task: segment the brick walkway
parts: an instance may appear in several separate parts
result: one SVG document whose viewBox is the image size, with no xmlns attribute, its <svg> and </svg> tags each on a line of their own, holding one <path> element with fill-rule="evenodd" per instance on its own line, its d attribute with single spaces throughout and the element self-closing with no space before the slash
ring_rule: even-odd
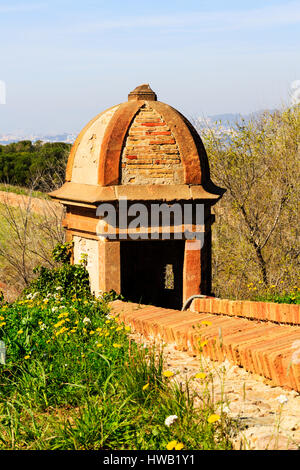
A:
<svg viewBox="0 0 300 470">
<path fill-rule="evenodd" d="M 242 367 L 246 370 L 265 377 L 277 385 L 300 392 L 300 326 L 281 325 L 270 322 L 262 322 L 217 314 L 197 313 L 189 311 L 180 311 L 151 306 L 128 303 L 117 300 L 111 303 L 111 310 L 113 314 L 118 314 L 123 322 L 147 337 L 154 336 L 161 339 L 167 343 L 176 344 L 177 349 L 195 354 L 199 353 L 199 342 L 202 346 L 202 354 L 213 360 L 222 362 L 227 359 L 234 364 Z"/>
</svg>

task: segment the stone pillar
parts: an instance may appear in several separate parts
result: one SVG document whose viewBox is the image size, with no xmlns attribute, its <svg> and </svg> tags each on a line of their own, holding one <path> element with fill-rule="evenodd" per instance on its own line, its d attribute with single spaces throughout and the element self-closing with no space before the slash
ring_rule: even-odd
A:
<svg viewBox="0 0 300 470">
<path fill-rule="evenodd" d="M 91 290 L 96 296 L 99 294 L 98 285 L 99 256 L 98 254 L 99 250 L 98 245 L 98 240 L 91 238 L 86 238 L 85 236 L 73 235 L 74 247 L 73 254 L 73 258 L 72 262 L 75 264 L 80 264 L 82 261 L 82 256 L 86 257 L 87 266 L 87 270 L 89 274 Z"/>
<path fill-rule="evenodd" d="M 201 250 L 199 241 L 190 240 L 186 240 L 185 243 L 184 261 L 183 268 L 183 303 L 191 296 L 195 294 L 200 294 L 201 276 Z"/>
<path fill-rule="evenodd" d="M 116 293 L 120 293 L 121 289 L 121 277 L 120 254 L 120 241 L 110 241 L 106 238 L 102 238 L 98 241 L 99 249 L 99 288 L 100 292 L 108 292 L 113 289 Z"/>
<path fill-rule="evenodd" d="M 211 228 L 214 221 L 214 217 L 210 212 L 210 207 L 206 205 L 205 212 L 204 243 L 201 249 L 201 243 L 197 241 L 187 240 L 185 242 L 184 264 L 183 269 L 183 303 L 191 296 L 196 294 L 211 295 L 211 263 L 212 235 Z"/>
</svg>

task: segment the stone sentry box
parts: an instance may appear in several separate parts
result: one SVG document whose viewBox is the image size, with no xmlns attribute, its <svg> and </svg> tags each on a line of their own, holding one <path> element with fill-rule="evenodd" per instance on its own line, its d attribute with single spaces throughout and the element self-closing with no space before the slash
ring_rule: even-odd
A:
<svg viewBox="0 0 300 470">
<path fill-rule="evenodd" d="M 109 108 L 92 119 L 79 134 L 70 152 L 66 172 L 66 181 L 62 187 L 49 195 L 60 202 L 67 208 L 64 223 L 67 241 L 74 241 L 73 263 L 78 263 L 83 253 L 87 255 L 91 289 L 96 295 L 113 290 L 123 295 L 126 300 L 180 309 L 185 301 L 194 294 L 211 295 L 211 226 L 213 222 L 211 208 L 220 198 L 224 191 L 213 184 L 210 178 L 208 161 L 205 149 L 197 132 L 188 120 L 172 107 L 159 101 L 149 85 L 141 85 L 128 94 L 128 101 Z M 158 239 L 141 239 L 133 240 L 129 229 L 116 225 L 116 233 L 122 232 L 122 239 L 99 236 L 97 209 L 101 204 L 112 204 L 117 214 L 125 197 L 128 206 L 139 203 L 150 209 L 151 204 L 178 204 L 183 208 L 185 204 L 203 204 L 204 210 L 204 244 L 197 248 L 194 241 L 186 238 L 180 227 L 181 239 L 173 235 L 168 239 L 163 239 L 162 226 L 157 227 L 159 234 Z M 150 227 L 142 227 L 141 231 L 149 231 Z M 173 233 L 171 222 L 168 230 Z"/>
</svg>

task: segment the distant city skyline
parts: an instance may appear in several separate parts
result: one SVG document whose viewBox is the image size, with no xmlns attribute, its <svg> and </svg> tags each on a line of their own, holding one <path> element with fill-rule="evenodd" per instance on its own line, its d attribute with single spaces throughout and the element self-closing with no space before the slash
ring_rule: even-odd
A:
<svg viewBox="0 0 300 470">
<path fill-rule="evenodd" d="M 127 100 L 127 94 L 138 85 L 147 82 L 158 95 L 158 99 L 171 105 L 190 118 L 228 113 L 248 114 L 257 110 L 279 108 L 300 99 L 299 87 L 300 73 L 300 1 L 268 0 L 245 0 L 242 4 L 236 0 L 191 0 L 184 2 L 177 0 L 161 2 L 154 0 L 149 4 L 135 0 L 105 2 L 101 0 L 60 0 L 44 1 L 0 0 L 0 135 L 23 133 L 27 135 L 77 134 L 86 123 L 104 109 Z"/>
<path fill-rule="evenodd" d="M 247 121 L 254 117 L 254 118 L 262 112 L 262 110 L 247 115 L 243 115 L 235 113 L 211 115 L 205 117 L 199 116 L 193 119 L 193 124 L 201 135 L 207 130 L 213 128 L 218 132 L 223 132 L 231 135 L 235 124 L 242 119 Z M 0 145 L 7 144 L 24 140 L 29 140 L 33 142 L 40 140 L 44 142 L 63 142 L 73 144 L 77 137 L 78 133 L 62 132 L 58 134 L 29 133 L 24 130 L 21 130 L 16 133 L 8 133 L 0 134 Z M 264 110 L 271 112 L 275 110 Z"/>
</svg>

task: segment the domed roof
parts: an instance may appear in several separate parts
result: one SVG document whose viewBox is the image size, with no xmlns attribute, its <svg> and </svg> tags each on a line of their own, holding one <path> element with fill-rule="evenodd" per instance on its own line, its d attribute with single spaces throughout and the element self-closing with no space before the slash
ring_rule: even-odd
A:
<svg viewBox="0 0 300 470">
<path fill-rule="evenodd" d="M 128 101 L 114 106 L 100 113 L 89 122 L 79 134 L 71 149 L 66 170 L 66 183 L 58 191 L 54 191 L 50 196 L 64 200 L 79 200 L 90 202 L 101 200 L 117 199 L 121 195 L 132 194 L 134 199 L 157 199 L 157 191 L 160 187 L 165 199 L 175 199 L 172 195 L 175 191 L 179 198 L 188 199 L 192 198 L 219 199 L 223 191 L 216 187 L 210 180 L 207 156 L 199 134 L 188 120 L 176 110 L 167 104 L 157 101 L 157 97 L 148 84 L 144 84 L 135 88 L 128 96 Z M 191 188 L 194 188 L 194 197 L 192 197 Z M 177 194 L 181 187 L 181 196 Z M 86 195 L 80 194 L 84 190 Z"/>
</svg>

